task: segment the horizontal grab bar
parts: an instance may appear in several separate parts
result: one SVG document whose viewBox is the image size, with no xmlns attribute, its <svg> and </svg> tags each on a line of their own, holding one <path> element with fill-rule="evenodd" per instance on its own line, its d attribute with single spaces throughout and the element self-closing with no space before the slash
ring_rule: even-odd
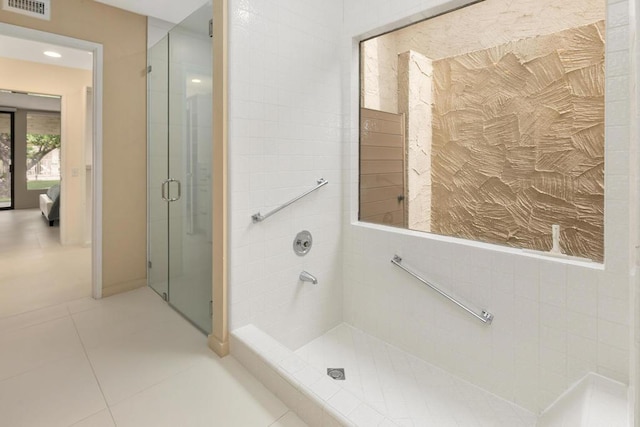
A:
<svg viewBox="0 0 640 427">
<path fill-rule="evenodd" d="M 254 223 L 260 222 L 271 216 L 299 200 L 314 191 L 327 184 L 329 182 L 322 178 L 317 181 L 317 185 L 313 188 L 309 190 L 297 197 L 285 203 L 279 207 L 275 209 L 264 215 L 259 212 L 251 216 Z"/>
<path fill-rule="evenodd" d="M 402 258 L 396 255 L 392 258 L 391 262 L 402 269 L 421 282 L 437 292 L 441 295 L 446 298 L 484 323 L 489 324 L 493 321 L 494 315 L 483 309 L 480 314 L 470 308 L 466 305 L 456 299 L 421 277 L 414 272 L 402 265 Z"/>
</svg>

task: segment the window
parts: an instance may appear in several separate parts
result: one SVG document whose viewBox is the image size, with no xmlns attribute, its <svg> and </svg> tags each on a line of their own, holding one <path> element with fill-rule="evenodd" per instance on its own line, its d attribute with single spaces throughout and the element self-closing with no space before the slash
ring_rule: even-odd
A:
<svg viewBox="0 0 640 427">
<path fill-rule="evenodd" d="M 361 78 L 360 169 L 359 220 L 489 243 L 548 252 L 554 248 L 552 228 L 559 229 L 559 250 L 565 254 L 602 262 L 604 254 L 604 30 L 605 4 L 586 7 L 582 1 L 552 2 L 513 2 L 505 0 L 487 0 L 362 42 L 360 48 Z"/>
<path fill-rule="evenodd" d="M 27 115 L 27 169 L 27 190 L 34 190 L 48 189 L 55 184 L 59 184 L 60 180 L 60 149 L 61 145 L 60 130 L 60 113 L 36 112 L 29 112 Z"/>
</svg>

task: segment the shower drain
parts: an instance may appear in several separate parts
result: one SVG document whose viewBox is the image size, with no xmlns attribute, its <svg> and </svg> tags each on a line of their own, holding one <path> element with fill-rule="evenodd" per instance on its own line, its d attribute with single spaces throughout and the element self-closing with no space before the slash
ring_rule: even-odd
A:
<svg viewBox="0 0 640 427">
<path fill-rule="evenodd" d="M 327 375 L 331 377 L 332 379 L 337 380 L 346 380 L 344 368 L 327 368 Z"/>
</svg>

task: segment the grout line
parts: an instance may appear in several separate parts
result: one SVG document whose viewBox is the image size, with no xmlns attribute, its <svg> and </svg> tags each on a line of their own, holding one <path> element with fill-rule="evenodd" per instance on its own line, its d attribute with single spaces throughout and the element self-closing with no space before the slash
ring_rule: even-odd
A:
<svg viewBox="0 0 640 427">
<path fill-rule="evenodd" d="M 266 426 L 269 427 L 275 426 L 279 421 L 280 421 L 284 418 L 290 413 L 292 413 L 297 416 L 297 414 L 290 409 L 288 407 L 288 410 L 282 415 L 274 421 Z M 273 392 L 272 393 L 273 395 Z"/>
<path fill-rule="evenodd" d="M 99 411 L 88 416 L 82 419 L 77 421 L 73 424 L 68 427 L 71 427 L 75 426 L 78 424 L 98 414 L 108 408 L 104 408 Z M 115 422 L 114 420 L 114 424 L 115 426 Z M 113 416 L 112 419 L 113 421 Z"/>
<path fill-rule="evenodd" d="M 51 358 L 47 358 L 46 361 L 43 361 L 34 366 L 6 377 L 4 378 L 0 378 L 0 383 L 27 374 L 31 372 L 49 365 L 63 360 L 70 359 L 75 357 L 79 357 L 80 353 L 75 353 Z M 65 316 L 54 319 L 51 319 L 32 326 L 39 326 L 48 323 L 59 321 L 66 317 Z M 30 328 L 31 326 L 16 330 L 8 332 L 10 333 Z M 74 320 L 70 318 L 71 322 Z M 75 323 L 74 326 L 75 329 Z"/>
<path fill-rule="evenodd" d="M 70 316 L 74 326 L 77 335 L 83 349 L 83 351 L 91 368 L 93 374 L 97 384 L 103 397 L 105 405 L 108 410 L 114 425 L 117 425 L 110 406 L 107 400 L 101 384 L 96 374 L 95 369 L 86 349 L 83 341 L 78 330 L 77 325 L 73 316 Z"/>
<path fill-rule="evenodd" d="M 67 313 L 44 320 L 38 321 L 34 323 L 17 327 L 12 329 L 0 330 L 0 336 L 6 334 L 16 332 L 25 329 L 41 325 L 50 322 L 61 319 L 68 316 L 72 316 L 66 309 Z M 54 305 L 40 309 L 38 309 L 23 313 L 9 316 L 0 319 L 2 321 L 15 317 L 24 315 L 38 311 L 43 310 L 50 309 L 59 305 Z M 64 304 L 58 304 L 63 306 Z"/>
</svg>

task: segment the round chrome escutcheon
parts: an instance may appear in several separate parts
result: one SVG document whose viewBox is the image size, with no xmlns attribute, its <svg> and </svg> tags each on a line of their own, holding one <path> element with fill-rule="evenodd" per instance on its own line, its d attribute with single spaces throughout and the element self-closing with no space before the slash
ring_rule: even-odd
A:
<svg viewBox="0 0 640 427">
<path fill-rule="evenodd" d="M 293 242 L 293 248 L 295 253 L 299 256 L 303 256 L 307 254 L 310 250 L 312 246 L 313 241 L 311 233 L 307 230 L 303 230 L 297 234 Z"/>
</svg>

